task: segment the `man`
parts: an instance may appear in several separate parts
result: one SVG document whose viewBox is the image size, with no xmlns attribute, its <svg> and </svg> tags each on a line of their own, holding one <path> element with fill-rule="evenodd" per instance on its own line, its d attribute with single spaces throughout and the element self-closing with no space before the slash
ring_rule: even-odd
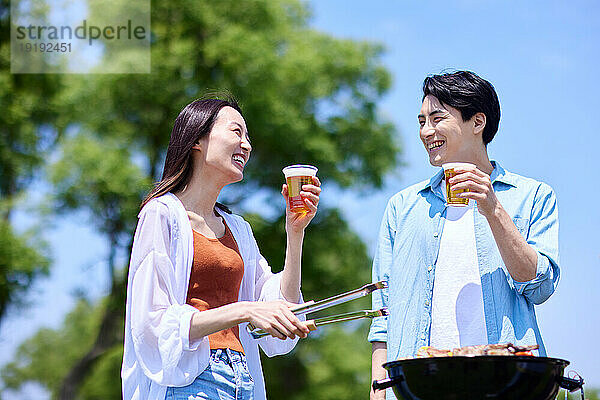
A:
<svg viewBox="0 0 600 400">
<path fill-rule="evenodd" d="M 420 136 L 433 166 L 440 167 L 445 163 L 458 162 L 474 164 L 454 169 L 458 174 L 449 180 L 452 191 L 467 190 L 458 196 L 470 199 L 469 206 L 460 208 L 447 205 L 444 173 L 442 169 L 430 179 L 404 189 L 390 199 L 383 217 L 373 267 L 373 281 L 388 280 L 389 289 L 373 293 L 373 308 L 389 307 L 390 316 L 374 319 L 369 334 L 369 340 L 372 344 L 372 379 L 383 379 L 387 373 L 381 366 L 384 362 L 414 356 L 421 346 L 449 349 L 470 345 L 512 342 L 519 345 L 539 344 L 539 355 L 546 354 L 535 316 L 534 305 L 544 302 L 554 291 L 559 279 L 558 254 L 558 214 L 555 195 L 549 185 L 508 172 L 497 162 L 488 160 L 487 145 L 497 132 L 500 116 L 500 108 L 496 92 L 490 83 L 468 70 L 426 77 L 423 87 L 423 103 L 419 114 Z M 384 391 L 370 394 L 372 399 L 386 398 Z"/>
</svg>

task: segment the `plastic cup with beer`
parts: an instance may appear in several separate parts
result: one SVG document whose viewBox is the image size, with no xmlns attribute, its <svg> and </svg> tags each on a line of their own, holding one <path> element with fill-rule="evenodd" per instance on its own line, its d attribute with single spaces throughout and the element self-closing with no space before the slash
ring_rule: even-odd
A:
<svg viewBox="0 0 600 400">
<path fill-rule="evenodd" d="M 458 162 L 454 162 L 452 163 L 446 163 L 442 165 L 444 171 L 446 187 L 446 194 L 447 204 L 450 206 L 456 206 L 461 207 L 468 206 L 469 202 L 469 199 L 456 196 L 460 193 L 465 192 L 466 193 L 467 189 L 451 190 L 451 185 L 448 180 L 458 174 L 455 170 L 456 167 L 465 167 L 468 169 L 475 169 L 476 167 L 474 164 Z"/>
<path fill-rule="evenodd" d="M 314 166 L 302 164 L 297 164 L 295 165 L 291 165 L 286 167 L 282 170 L 285 176 L 288 189 L 288 194 L 290 211 L 297 213 L 305 213 L 309 211 L 309 209 L 305 204 L 303 199 L 300 194 L 303 185 L 309 184 L 313 184 L 312 177 L 316 176 L 318 169 Z"/>
</svg>

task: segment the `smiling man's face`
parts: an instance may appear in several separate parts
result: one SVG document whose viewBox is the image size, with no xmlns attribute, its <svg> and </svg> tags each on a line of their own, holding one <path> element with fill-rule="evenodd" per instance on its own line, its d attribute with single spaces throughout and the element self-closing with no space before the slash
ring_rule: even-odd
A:
<svg viewBox="0 0 600 400">
<path fill-rule="evenodd" d="M 435 166 L 440 166 L 444 163 L 453 162 L 472 162 L 477 159 L 480 151 L 485 148 L 481 136 L 474 133 L 474 126 L 472 120 L 463 121 L 459 110 L 450 106 L 443 104 L 435 97 L 431 95 L 427 95 L 424 100 L 418 118 L 420 127 L 419 131 L 420 137 L 428 153 L 430 163 Z"/>
</svg>

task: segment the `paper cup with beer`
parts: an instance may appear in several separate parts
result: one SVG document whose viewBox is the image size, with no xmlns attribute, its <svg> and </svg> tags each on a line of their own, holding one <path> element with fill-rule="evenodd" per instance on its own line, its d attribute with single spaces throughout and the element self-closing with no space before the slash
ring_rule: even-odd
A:
<svg viewBox="0 0 600 400">
<path fill-rule="evenodd" d="M 468 191 L 464 189 L 454 190 L 450 190 L 451 186 L 448 180 L 458 174 L 454 169 L 458 167 L 462 167 L 468 169 L 475 169 L 476 167 L 474 164 L 458 162 L 454 163 L 446 163 L 442 165 L 444 171 L 446 187 L 446 194 L 447 204 L 450 206 L 456 206 L 461 207 L 466 206 L 470 203 L 468 198 L 463 198 L 456 196 L 460 193 Z"/>
<path fill-rule="evenodd" d="M 298 164 L 292 165 L 286 167 L 282 170 L 285 176 L 288 188 L 288 194 L 290 211 L 297 213 L 305 213 L 309 211 L 309 209 L 305 204 L 300 194 L 303 185 L 309 184 L 313 184 L 312 177 L 316 176 L 318 169 L 314 166 L 302 164 Z"/>
</svg>

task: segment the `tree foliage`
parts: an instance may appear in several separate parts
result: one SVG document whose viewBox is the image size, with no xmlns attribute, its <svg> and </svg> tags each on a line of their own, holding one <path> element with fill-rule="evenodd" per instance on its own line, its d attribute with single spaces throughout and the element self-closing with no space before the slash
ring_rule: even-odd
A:
<svg viewBox="0 0 600 400">
<path fill-rule="evenodd" d="M 55 330 L 46 328 L 42 329 L 36 334 L 19 346 L 15 360 L 4 367 L 2 371 L 2 378 L 7 388 L 16 389 L 25 381 L 35 381 L 49 389 L 55 398 L 58 393 L 59 387 L 57 383 L 63 380 L 70 368 L 93 343 L 103 308 L 99 305 L 95 306 L 84 300 L 80 300 L 75 307 L 66 317 L 62 326 Z"/>
<path fill-rule="evenodd" d="M 122 143 L 117 143 L 113 140 L 100 140 L 97 136 L 81 133 L 61 141 L 61 158 L 49 168 L 49 179 L 54 188 L 54 210 L 62 214 L 75 210 L 84 210 L 90 217 L 90 221 L 95 228 L 107 237 L 110 249 L 109 264 L 109 275 L 114 282 L 115 274 L 116 251 L 129 242 L 136 222 L 140 199 L 150 186 L 150 181 L 141 168 L 132 162 L 131 151 Z"/>
<path fill-rule="evenodd" d="M 135 224 L 140 197 L 150 188 L 150 182 L 140 168 L 132 162 L 129 150 L 120 143 L 116 144 L 100 140 L 95 136 L 80 134 L 61 142 L 61 159 L 51 166 L 49 177 L 55 191 L 55 210 L 64 213 L 74 209 L 84 209 L 90 213 L 92 222 L 101 233 L 107 234 L 124 232 L 130 234 Z"/>
<path fill-rule="evenodd" d="M 10 1 L 0 0 L 0 108 L 2 112 L 0 116 L 0 195 L 4 199 L 15 195 L 27 187 L 34 175 L 44 163 L 47 152 L 52 146 L 57 135 L 64 126 L 64 121 L 60 116 L 60 106 L 55 95 L 63 88 L 61 77 L 33 74 L 12 74 L 10 68 Z M 20 1 L 15 0 L 12 5 L 16 8 Z"/>
<path fill-rule="evenodd" d="M 91 225 L 105 235 L 109 248 L 112 283 L 109 295 L 97 308 L 73 352 L 64 352 L 67 337 L 75 325 L 73 318 L 67 318 L 62 328 L 54 332 L 43 332 L 57 339 L 44 353 L 38 350 L 43 339 L 41 333 L 24 344 L 23 353 L 3 371 L 12 389 L 29 380 L 42 383 L 57 398 L 112 398 L 120 396 L 119 370 L 122 341 L 125 275 L 117 272 L 115 253 L 118 249 L 129 249 L 139 203 L 150 182 L 158 177 L 173 121 L 185 104 L 215 89 L 229 91 L 240 100 L 254 149 L 243 182 L 227 190 L 222 201 L 232 203 L 235 211 L 244 214 L 254 194 L 267 195 L 264 204 L 274 215 L 247 214 L 262 251 L 276 271 L 283 263 L 285 244 L 283 201 L 279 196 L 283 166 L 297 162 L 317 164 L 321 180 L 335 190 L 377 188 L 398 159 L 399 149 L 394 126 L 379 115 L 376 104 L 390 86 L 390 75 L 380 64 L 381 47 L 371 43 L 337 39 L 309 28 L 310 12 L 302 2 L 294 0 L 261 0 L 206 2 L 173 1 L 152 3 L 152 74 L 68 76 L 62 78 L 64 86 L 56 96 L 61 106 L 60 119 L 50 123 L 53 128 L 62 130 L 60 121 L 69 120 L 69 133 L 59 140 L 58 159 L 48 170 L 53 194 L 52 207 L 57 216 L 82 211 L 89 216 Z M 285 371 L 279 374 L 267 373 L 267 384 L 271 398 L 345 398 L 346 393 L 368 392 L 369 356 L 365 324 L 350 324 L 342 328 L 326 327 L 298 346 L 293 355 L 265 360 L 265 371 Z M 365 246 L 335 208 L 322 207 L 307 232 L 303 262 L 303 289 L 305 298 L 317 300 L 359 286 L 370 280 L 370 263 Z M 338 309 L 368 307 L 368 298 Z M 119 13 L 119 9 L 99 10 L 92 8 L 91 13 L 106 12 Z M 42 374 L 41 368 L 54 372 L 51 380 Z M 294 395 L 282 388 L 293 386 Z"/>
<path fill-rule="evenodd" d="M 318 300 L 322 297 L 332 296 L 342 289 L 349 290 L 370 281 L 370 260 L 366 253 L 366 247 L 356 233 L 352 231 L 342 217 L 337 209 L 329 209 L 323 208 L 318 211 L 317 215 L 306 230 L 303 255 L 302 286 L 303 295 L 306 299 Z M 249 214 L 245 217 L 250 223 L 262 253 L 269 262 L 274 272 L 280 271 L 283 266 L 285 255 L 285 224 L 284 215 L 271 222 L 256 214 Z M 357 303 L 339 306 L 343 312 L 347 307 L 368 306 L 371 301 L 363 302 L 356 300 Z"/>
<path fill-rule="evenodd" d="M 358 325 L 350 324 L 342 326 L 331 325 L 320 329 L 312 334 L 310 338 L 301 342 L 291 354 L 270 359 L 263 357 L 263 364 L 267 390 L 269 398 L 276 399 L 305 400 L 321 400 L 367 398 L 370 387 L 370 344 L 366 341 L 367 323 L 362 323 Z"/>
<path fill-rule="evenodd" d="M 26 303 L 24 295 L 38 276 L 47 274 L 50 262 L 46 249 L 39 236 L 13 226 L 12 216 L 17 204 L 23 201 L 25 192 L 44 162 L 63 126 L 58 105 L 54 102 L 55 96 L 62 88 L 61 80 L 54 77 L 39 75 L 19 75 L 10 73 L 10 31 L 9 27 L 10 3 L 6 0 L 0 0 L 0 111 L 0 182 L 0 320 L 5 317 L 11 306 L 16 307 Z"/>
<path fill-rule="evenodd" d="M 246 184 L 278 188 L 281 181 L 278 171 L 287 163 L 310 162 L 319 165 L 321 175 L 344 186 L 381 184 L 381 178 L 395 162 L 398 148 L 392 138 L 395 132 L 393 125 L 382 121 L 376 113 L 375 102 L 390 86 L 390 75 L 377 61 L 383 49 L 376 45 L 332 38 L 307 28 L 308 13 L 302 3 L 291 0 L 265 1 L 261 0 L 208 2 L 175 1 L 152 4 L 152 29 L 155 40 L 152 46 L 152 74 L 120 75 L 102 75 L 83 81 L 77 96 L 72 97 L 72 107 L 85 125 L 104 137 L 113 135 L 125 140 L 148 157 L 151 176 L 156 177 L 174 119 L 182 108 L 194 98 L 215 90 L 227 90 L 240 99 L 255 151 L 246 172 Z"/>
<path fill-rule="evenodd" d="M 43 242 L 37 241 L 33 245 L 31 239 L 35 239 L 38 236 L 34 234 L 26 234 L 20 235 L 16 234 L 9 223 L 0 219 L 0 319 L 4 316 L 9 306 L 19 306 L 26 302 L 24 295 L 37 276 L 48 273 L 49 264 L 49 260 L 44 254 L 45 246 Z"/>
</svg>

